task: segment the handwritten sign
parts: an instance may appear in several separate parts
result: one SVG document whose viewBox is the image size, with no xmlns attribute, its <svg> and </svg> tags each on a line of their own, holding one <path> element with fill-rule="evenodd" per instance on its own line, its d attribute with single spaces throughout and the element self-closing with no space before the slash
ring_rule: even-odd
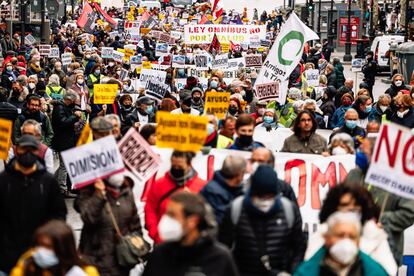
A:
<svg viewBox="0 0 414 276">
<path fill-rule="evenodd" d="M 207 92 L 206 94 L 206 98 L 204 112 L 207 114 L 212 114 L 216 115 L 218 119 L 224 119 L 226 114 L 228 111 L 229 104 L 230 94 L 229 92 Z"/>
<path fill-rule="evenodd" d="M 96 84 L 93 86 L 94 94 L 94 104 L 110 104 L 114 103 L 115 98 L 118 90 L 118 85 L 116 84 Z"/>
</svg>

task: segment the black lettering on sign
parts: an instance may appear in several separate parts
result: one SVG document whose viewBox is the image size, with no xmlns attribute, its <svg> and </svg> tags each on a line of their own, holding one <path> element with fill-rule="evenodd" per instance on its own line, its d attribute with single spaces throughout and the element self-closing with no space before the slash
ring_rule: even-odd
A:
<svg viewBox="0 0 414 276">
<path fill-rule="evenodd" d="M 79 175 L 83 175 L 99 169 L 112 166 L 117 163 L 117 148 L 109 151 L 99 153 L 87 156 L 79 160 L 74 161 L 69 163 L 69 172 L 73 178 Z"/>
<path fill-rule="evenodd" d="M 264 100 L 277 99 L 279 95 L 279 84 L 278 82 L 275 82 L 271 83 L 256 85 L 255 97 L 260 100 Z"/>
<path fill-rule="evenodd" d="M 201 55 L 196 55 L 195 58 L 195 63 L 196 67 L 202 68 L 206 68 L 207 67 L 208 59 L 207 61 L 207 56 Z"/>
</svg>

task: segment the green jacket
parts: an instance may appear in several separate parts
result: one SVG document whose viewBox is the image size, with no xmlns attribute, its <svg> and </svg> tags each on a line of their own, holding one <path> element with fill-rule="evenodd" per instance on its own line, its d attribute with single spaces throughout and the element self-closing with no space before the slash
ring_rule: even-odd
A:
<svg viewBox="0 0 414 276">
<path fill-rule="evenodd" d="M 347 176 L 345 182 L 348 183 L 358 183 L 366 187 L 371 193 L 375 202 L 381 208 L 383 203 L 385 203 L 383 215 L 381 217 L 381 223 L 388 236 L 388 241 L 392 252 L 396 261 L 400 265 L 402 261 L 404 230 L 414 224 L 414 201 L 409 199 L 403 198 L 390 193 L 380 188 L 378 188 L 369 184 L 364 181 L 365 177 L 365 173 L 359 168 L 356 168 L 351 170 Z M 388 200 L 384 200 L 388 194 Z"/>
<path fill-rule="evenodd" d="M 41 137 L 41 141 L 46 145 L 49 147 L 51 146 L 51 142 L 53 138 L 54 134 L 52 126 L 50 120 L 48 116 L 42 112 L 39 113 L 38 116 L 30 116 L 30 114 L 24 111 L 23 113 L 19 115 L 14 124 L 13 128 L 13 132 L 12 139 L 14 145 L 21 136 L 21 127 L 24 122 L 28 119 L 33 119 L 40 123 L 41 123 L 41 131 L 42 129 Z"/>
<path fill-rule="evenodd" d="M 310 275 L 315 276 L 320 275 L 320 265 L 328 250 L 323 246 L 312 258 L 305 262 L 300 265 L 293 275 L 296 276 L 306 276 Z M 358 256 L 360 261 L 362 265 L 362 269 L 365 275 L 374 276 L 386 276 L 387 274 L 385 270 L 383 269 L 381 265 L 376 262 L 369 256 L 361 251 L 359 251 Z"/>
</svg>

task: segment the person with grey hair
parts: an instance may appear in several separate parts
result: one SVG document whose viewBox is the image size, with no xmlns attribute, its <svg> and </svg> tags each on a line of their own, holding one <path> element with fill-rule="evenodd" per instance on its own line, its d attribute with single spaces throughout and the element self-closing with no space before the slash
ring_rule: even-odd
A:
<svg viewBox="0 0 414 276">
<path fill-rule="evenodd" d="M 392 115 L 392 110 L 391 106 L 392 100 L 390 95 L 386 94 L 381 94 L 383 95 L 380 95 L 377 102 L 373 105 L 375 120 L 379 122 L 383 122 L 390 119 Z"/>
<path fill-rule="evenodd" d="M 328 152 L 332 155 L 334 155 L 355 154 L 354 142 L 352 137 L 349 134 L 345 133 L 338 133 L 331 139 L 331 143 L 328 146 Z"/>
<path fill-rule="evenodd" d="M 213 208 L 217 222 L 220 224 L 222 218 L 229 203 L 239 196 L 243 194 L 243 190 L 242 183 L 247 164 L 245 159 L 243 157 L 228 155 L 224 161 L 221 170 L 216 171 L 212 179 L 203 188 L 200 193 Z"/>
<path fill-rule="evenodd" d="M 60 154 L 61 152 L 76 146 L 77 140 L 79 135 L 76 131 L 76 127 L 82 119 L 83 113 L 76 105 L 79 100 L 79 95 L 76 93 L 68 91 L 63 97 L 63 101 L 59 101 L 55 104 L 52 115 L 52 125 L 55 135 L 52 141 L 52 146 L 55 151 L 59 153 L 60 164 L 55 174 L 60 185 L 61 190 L 68 198 L 73 196 L 70 192 L 70 185 L 67 181 L 67 173 Z"/>
<path fill-rule="evenodd" d="M 46 92 L 48 96 L 55 100 L 59 100 L 64 98 L 63 97 L 66 92 L 64 88 L 60 85 L 60 80 L 58 75 L 57 74 L 53 74 L 49 77 L 49 81 L 47 86 L 46 87 Z"/>
<path fill-rule="evenodd" d="M 114 114 L 107 114 L 109 115 L 105 115 L 105 118 L 112 123 L 113 126 L 112 133 L 117 141 L 120 141 L 122 137 L 121 128 L 121 121 L 118 115 Z"/>
<path fill-rule="evenodd" d="M 309 260 L 301 264 L 293 275 L 297 276 L 308 275 L 374 275 L 378 276 L 387 275 L 387 273 L 382 266 L 375 261 L 368 255 L 362 252 L 359 248 L 361 233 L 361 224 L 359 216 L 354 212 L 341 212 L 339 211 L 334 213 L 328 218 L 327 223 L 328 229 L 324 237 L 325 241 L 324 246 L 319 249 Z"/>
</svg>

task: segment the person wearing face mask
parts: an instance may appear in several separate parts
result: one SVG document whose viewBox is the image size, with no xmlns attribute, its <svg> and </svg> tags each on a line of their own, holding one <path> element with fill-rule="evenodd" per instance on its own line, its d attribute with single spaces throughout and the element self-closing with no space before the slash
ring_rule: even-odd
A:
<svg viewBox="0 0 414 276">
<path fill-rule="evenodd" d="M 15 142 L 21 135 L 21 127 L 24 122 L 28 119 L 32 119 L 40 123 L 42 127 L 42 133 L 41 138 L 42 142 L 48 146 L 51 146 L 52 139 L 54 135 L 53 129 L 49 118 L 46 114 L 41 111 L 41 101 L 39 96 L 35 95 L 30 95 L 27 100 L 27 106 L 18 117 L 14 124 L 12 139 Z"/>
<path fill-rule="evenodd" d="M 66 196 L 70 196 L 70 183 L 67 183 L 67 173 L 62 159 L 60 153 L 68 149 L 75 147 L 77 142 L 77 135 L 75 129 L 75 124 L 81 120 L 83 114 L 80 110 L 76 108 L 76 104 L 79 100 L 78 94 L 72 91 L 69 91 L 64 95 L 63 100 L 55 102 L 52 114 L 52 126 L 55 134 L 52 140 L 52 147 L 59 155 L 59 166 L 55 173 L 55 176 L 59 183 L 62 194 Z"/>
<path fill-rule="evenodd" d="M 357 111 L 358 115 L 357 125 L 360 127 L 365 129 L 369 121 L 374 120 L 376 112 L 373 109 L 372 104 L 372 100 L 373 99 L 368 96 L 364 95 L 359 95 L 361 96 L 357 96 L 353 105 L 352 108 Z"/>
<path fill-rule="evenodd" d="M 100 64 L 96 64 L 92 67 L 91 72 L 88 76 L 87 81 L 87 86 L 89 90 L 89 94 L 90 96 L 93 92 L 93 88 L 94 84 L 100 84 L 101 78 L 104 76 L 102 75 L 101 74 L 101 68 Z"/>
<path fill-rule="evenodd" d="M 6 63 L 5 70 L 4 69 L 1 78 L 1 85 L 6 88 L 10 90 L 12 87 L 12 83 L 16 81 L 19 74 L 14 68 L 11 62 L 7 62 L 9 63 Z"/>
<path fill-rule="evenodd" d="M 234 142 L 228 149 L 247 151 L 251 151 L 259 147 L 265 146 L 261 143 L 253 140 L 253 135 L 255 124 L 255 119 L 248 114 L 242 114 L 237 118 L 236 125 L 236 131 L 237 137 Z"/>
<path fill-rule="evenodd" d="M 240 116 L 239 115 L 243 113 L 242 108 L 240 102 L 240 100 L 235 96 L 231 96 L 230 98 L 228 112 L 227 111 L 227 116 L 231 116 L 236 118 Z"/>
<path fill-rule="evenodd" d="M 409 128 L 414 128 L 414 118 L 413 103 L 411 97 L 408 95 L 398 95 L 394 100 L 396 110 L 391 116 L 390 121 Z"/>
<path fill-rule="evenodd" d="M 192 107 L 191 108 L 192 102 L 192 98 L 191 93 L 190 93 L 186 90 L 182 90 L 180 93 L 180 107 L 170 112 L 172 114 L 188 114 L 196 116 L 200 115 L 200 111 Z"/>
<path fill-rule="evenodd" d="M 134 184 L 132 179 L 126 176 L 124 171 L 112 175 L 102 180 L 97 180 L 94 184 L 81 189 L 79 195 L 77 202 L 75 202 L 75 208 L 80 214 L 83 224 L 79 246 L 79 251 L 83 259 L 87 261 L 98 268 L 100 276 L 109 276 L 114 275 L 125 276 L 129 275 L 130 267 L 121 266 L 118 262 L 116 255 L 116 249 L 118 238 L 109 211 L 111 209 L 112 213 L 122 235 L 128 235 L 133 233 L 142 237 L 142 228 L 132 190 Z"/>
<path fill-rule="evenodd" d="M 344 117 L 345 121 L 344 125 L 341 128 L 334 130 L 330 137 L 330 142 L 336 134 L 343 133 L 350 135 L 353 139 L 356 150 L 358 148 L 360 144 L 362 139 L 366 137 L 366 133 L 365 130 L 357 125 L 358 119 L 358 114 L 355 109 L 351 108 L 346 111 L 346 112 Z"/>
<path fill-rule="evenodd" d="M 143 276 L 175 275 L 176 276 L 197 275 L 234 276 L 239 275 L 235 264 L 229 250 L 215 241 L 214 232 L 216 228 L 216 224 L 210 207 L 206 204 L 201 196 L 186 192 L 178 192 L 171 196 L 166 208 L 166 212 L 163 216 L 158 226 L 160 235 L 165 242 L 155 247 L 146 264 Z"/>
<path fill-rule="evenodd" d="M 22 255 L 10 274 L 14 276 L 34 275 L 44 275 L 87 276 L 97 276 L 100 274 L 95 267 L 87 264 L 84 260 L 81 259 L 77 252 L 74 235 L 71 227 L 62 221 L 56 220 L 52 220 L 37 229 L 34 236 L 34 246 Z"/>
<path fill-rule="evenodd" d="M 203 91 L 201 88 L 197 87 L 196 87 L 192 89 L 191 96 L 191 108 L 195 109 L 195 110 L 199 111 L 200 114 L 203 114 L 204 110 Z"/>
<path fill-rule="evenodd" d="M 154 103 L 152 99 L 147 96 L 144 96 L 137 99 L 134 110 L 126 117 L 125 126 L 122 130 L 126 132 L 130 127 L 133 127 L 139 130 L 139 128 L 149 123 L 155 123 Z"/>
<path fill-rule="evenodd" d="M 49 81 L 47 86 L 46 87 L 46 92 L 49 97 L 54 100 L 59 100 L 63 99 L 63 96 L 66 92 L 64 88 L 60 86 L 60 83 L 59 76 L 55 74 L 53 74 L 49 77 Z"/>
<path fill-rule="evenodd" d="M 54 65 L 54 68 L 51 73 L 54 74 L 58 75 L 60 84 L 63 85 L 65 83 L 66 75 L 64 71 L 62 69 L 62 63 L 60 61 L 56 61 Z"/>
<path fill-rule="evenodd" d="M 392 82 L 390 86 L 385 92 L 385 94 L 388 94 L 392 99 L 398 95 L 398 91 L 399 92 L 402 90 L 409 90 L 409 88 L 404 82 L 404 76 L 401 74 L 395 74 L 392 78 Z"/>
<path fill-rule="evenodd" d="M 16 154 L 14 158 L 8 162 L 5 170 L 0 175 L 0 202 L 2 202 L 0 209 L 0 215 L 2 219 L 2 227 L 1 232 L 3 237 L 0 241 L 0 275 L 2 271 L 7 275 L 16 263 L 18 259 L 25 251 L 29 249 L 35 229 L 49 220 L 54 219 L 66 220 L 67 209 L 62 195 L 59 190 L 59 186 L 53 175 L 47 172 L 45 166 L 38 160 L 39 142 L 33 135 L 23 135 L 16 143 Z"/>
<path fill-rule="evenodd" d="M 183 191 L 183 190 L 194 193 L 198 193 L 205 185 L 206 181 L 198 177 L 198 174 L 192 166 L 191 163 L 194 154 L 190 152 L 186 152 L 174 151 L 171 156 L 171 167 L 169 171 L 165 173 L 165 175 L 157 180 L 150 186 L 146 197 L 145 212 L 145 224 L 150 236 L 156 244 L 160 243 L 162 239 L 159 234 L 158 229 L 158 225 L 163 215 L 165 214 L 167 203 L 172 194 L 178 191 Z"/>
<path fill-rule="evenodd" d="M 332 155 L 340 155 L 351 154 L 355 154 L 355 151 L 353 139 L 349 134 L 345 133 L 339 133 L 334 136 L 333 137 L 329 145 L 328 146 L 328 152 Z"/>
<path fill-rule="evenodd" d="M 123 136 L 129 128 L 126 124 L 126 119 L 128 115 L 132 113 L 133 109 L 132 103 L 133 103 L 132 97 L 130 95 L 126 94 L 125 94 L 121 96 L 119 100 L 120 108 L 120 112 L 121 128 Z"/>
<path fill-rule="evenodd" d="M 306 242 L 302 227 L 302 221 L 298 206 L 279 194 L 277 182 L 277 175 L 273 168 L 267 165 L 260 165 L 251 178 L 251 185 L 246 195 L 236 198 L 227 208 L 220 225 L 218 237 L 219 241 L 233 249 L 233 255 L 241 275 L 276 275 L 283 272 L 291 274 L 303 259 Z"/>
<path fill-rule="evenodd" d="M 222 91 L 223 91 L 223 90 L 220 83 L 220 79 L 216 76 L 212 76 L 210 80 L 209 79 L 208 88 L 207 90 L 209 91 L 212 90 L 219 91 L 217 92 Z"/>
<path fill-rule="evenodd" d="M 85 83 L 85 79 L 83 73 L 77 73 L 74 79 L 74 83 L 72 85 L 70 89 L 71 89 L 77 93 L 79 93 L 78 94 L 80 98 L 80 105 L 82 110 L 84 110 L 86 109 L 86 105 L 89 104 L 89 92 L 88 88 Z"/>
<path fill-rule="evenodd" d="M 353 101 L 353 96 L 349 93 L 345 93 L 341 98 L 341 104 L 334 112 L 328 125 L 329 128 L 334 130 L 341 127 L 345 124 L 345 119 L 344 119 L 346 111 L 351 108 Z"/>
<path fill-rule="evenodd" d="M 272 130 L 272 129 L 275 130 L 279 128 L 284 128 L 284 126 L 278 122 L 278 118 L 274 109 L 265 109 L 265 111 L 263 115 L 263 122 L 256 126 L 254 130 L 259 129 L 265 128 L 268 132 Z"/>
<path fill-rule="evenodd" d="M 226 208 L 235 198 L 243 194 L 243 187 L 242 183 L 245 171 L 246 171 L 246 160 L 242 157 L 229 155 L 224 159 L 221 169 L 216 171 L 212 179 L 203 188 L 200 193 L 213 209 L 217 223 L 220 224 Z"/>
<path fill-rule="evenodd" d="M 31 94 L 35 93 L 36 87 L 38 81 L 36 77 L 30 76 L 32 77 L 28 77 L 27 81 L 27 85 L 29 94 Z"/>
<path fill-rule="evenodd" d="M 362 275 L 360 276 L 376 275 L 380 276 L 384 275 L 393 275 L 386 272 L 383 267 L 368 255 L 358 248 L 361 242 L 361 223 L 358 215 L 353 212 L 343 212 L 339 211 L 331 215 L 327 221 L 327 230 L 324 236 L 324 246 L 319 249 L 309 260 L 303 263 L 293 275 L 297 276 L 308 275 Z M 395 268 L 394 275 L 397 270 Z"/>
<path fill-rule="evenodd" d="M 207 114 L 208 121 L 207 130 L 208 135 L 205 142 L 204 147 L 210 148 L 225 149 L 229 147 L 229 146 L 233 144 L 233 140 L 225 136 L 218 133 L 218 125 L 217 118 L 216 116 L 211 114 Z"/>
<path fill-rule="evenodd" d="M 255 118 L 256 122 L 256 126 L 257 125 L 263 122 L 263 117 L 266 109 L 266 105 L 267 105 L 266 101 L 257 101 L 255 105 L 255 112 L 250 115 Z"/>
<path fill-rule="evenodd" d="M 38 79 L 45 78 L 46 78 L 46 73 L 42 67 L 41 68 L 40 60 L 40 56 L 36 56 L 38 55 L 34 56 L 33 56 L 28 65 L 28 67 L 26 73 L 27 76 L 36 75 L 37 75 Z"/>
</svg>

